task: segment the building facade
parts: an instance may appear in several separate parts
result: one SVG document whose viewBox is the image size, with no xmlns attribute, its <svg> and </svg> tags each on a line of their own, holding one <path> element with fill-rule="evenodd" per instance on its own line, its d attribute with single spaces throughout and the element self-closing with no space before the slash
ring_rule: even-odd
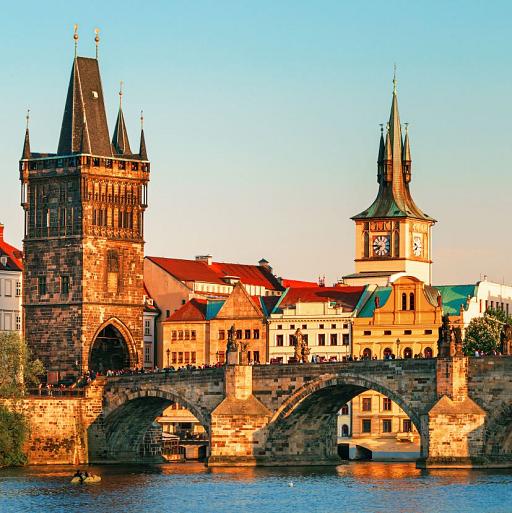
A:
<svg viewBox="0 0 512 513">
<path fill-rule="evenodd" d="M 213 305 L 217 301 L 225 301 L 233 290 L 237 283 L 241 283 L 250 296 L 267 297 L 278 297 L 285 290 L 280 281 L 275 277 L 269 264 L 265 259 L 261 259 L 258 265 L 238 264 L 219 262 L 215 262 L 210 255 L 196 257 L 192 260 L 157 257 L 146 257 L 144 264 L 144 279 L 147 289 L 158 305 L 162 313 L 161 319 L 157 323 L 157 339 L 163 342 L 163 322 L 189 301 L 193 299 L 200 300 L 194 305 L 208 304 Z M 157 343 L 157 366 L 165 366 L 167 354 L 163 344 Z M 217 350 L 208 350 L 211 354 L 215 354 Z"/>
<path fill-rule="evenodd" d="M 142 365 L 143 294 L 143 278 L 144 214 L 147 204 L 147 189 L 150 167 L 142 130 L 139 153 L 131 153 L 121 102 L 112 141 L 109 136 L 98 59 L 74 56 L 57 153 L 35 153 L 31 151 L 28 127 L 20 165 L 21 203 L 25 213 L 24 253 L 25 257 L 23 305 L 25 310 L 25 333 L 28 344 L 48 369 L 50 379 L 91 369 L 99 371 Z"/>
<path fill-rule="evenodd" d="M 14 331 L 22 334 L 22 310 L 21 306 L 22 286 L 22 273 L 23 269 L 22 256 L 22 252 L 6 242 L 4 238 L 4 225 L 0 223 L 0 331 Z"/>
<path fill-rule="evenodd" d="M 342 361 L 350 356 L 352 352 L 352 320 L 359 306 L 363 304 L 366 291 L 366 287 L 351 287 L 347 286 L 331 287 L 291 287 L 287 289 L 268 318 L 269 348 L 269 363 L 287 363 L 294 360 L 296 337 L 296 331 L 300 330 L 302 335 L 310 350 L 310 359 L 321 361 Z"/>
<path fill-rule="evenodd" d="M 151 369 L 155 367 L 156 357 L 156 340 L 157 332 L 156 328 L 157 320 L 160 314 L 160 310 L 154 301 L 149 295 L 149 294 L 145 288 L 144 299 L 143 328 L 143 367 L 146 369 Z"/>
</svg>

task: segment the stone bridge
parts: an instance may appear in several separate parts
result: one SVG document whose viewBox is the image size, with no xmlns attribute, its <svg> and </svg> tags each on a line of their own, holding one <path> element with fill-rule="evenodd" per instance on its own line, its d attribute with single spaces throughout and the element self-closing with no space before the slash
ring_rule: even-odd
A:
<svg viewBox="0 0 512 513">
<path fill-rule="evenodd" d="M 422 464 L 432 467 L 447 466 L 479 466 L 508 465 L 512 463 L 512 357 L 475 359 L 462 357 L 436 359 L 369 361 L 318 364 L 254 366 L 229 365 L 224 368 L 116 377 L 99 380 L 88 392 L 86 400 L 97 401 L 96 415 L 86 428 L 88 460 L 92 462 L 139 461 L 138 448 L 148 427 L 170 403 L 177 402 L 190 410 L 206 429 L 210 442 L 209 465 L 304 464 L 339 463 L 336 444 L 336 414 L 341 406 L 365 390 L 371 389 L 382 393 L 398 404 L 409 416 L 421 435 Z"/>
</svg>

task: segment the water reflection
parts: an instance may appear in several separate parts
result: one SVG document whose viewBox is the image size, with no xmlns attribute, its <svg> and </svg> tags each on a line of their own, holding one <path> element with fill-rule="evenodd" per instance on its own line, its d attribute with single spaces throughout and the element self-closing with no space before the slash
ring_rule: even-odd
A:
<svg viewBox="0 0 512 513">
<path fill-rule="evenodd" d="M 70 512 L 91 513 L 138 513 L 167 510 L 180 513 L 219 512 L 298 513 L 304 511 L 316 513 L 339 512 L 407 512 L 430 513 L 457 510 L 467 512 L 491 511 L 509 513 L 512 502 L 512 471 L 428 471 L 416 469 L 414 463 L 392 463 L 364 462 L 334 467 L 274 467 L 208 468 L 201 464 L 169 464 L 157 466 L 91 466 L 89 470 L 102 476 L 102 482 L 97 485 L 73 485 L 69 483 L 75 467 L 51 466 L 0 470 L 0 513 Z"/>
</svg>

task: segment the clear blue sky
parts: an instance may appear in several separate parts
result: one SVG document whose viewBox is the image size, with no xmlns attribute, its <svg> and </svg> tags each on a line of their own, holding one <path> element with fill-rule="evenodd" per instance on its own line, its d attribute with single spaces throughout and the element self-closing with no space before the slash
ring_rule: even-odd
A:
<svg viewBox="0 0 512 513">
<path fill-rule="evenodd" d="M 434 230 L 434 279 L 436 283 L 474 282 L 483 274 L 512 283 L 510 217 L 512 182 L 512 43 L 510 2 L 458 1 L 251 1 L 67 1 L 10 2 L 2 5 L 2 58 L 0 148 L 3 181 L 0 190 L 0 221 L 6 225 L 6 237 L 15 244 L 22 244 L 22 211 L 19 205 L 18 161 L 22 149 L 25 109 L 30 106 L 32 151 L 56 151 L 73 53 L 73 23 L 79 23 L 79 55 L 94 55 L 93 28 L 101 28 L 100 62 L 111 132 L 117 109 L 119 80 L 125 83 L 124 107 L 132 148 L 138 148 L 139 110 L 144 109 L 147 147 L 152 165 L 149 207 L 146 218 L 146 254 L 188 258 L 210 252 L 216 260 L 253 263 L 265 256 L 280 276 L 311 280 L 324 273 L 330 281 L 353 271 L 354 229 L 350 216 L 368 207 L 377 192 L 376 171 L 378 124 L 388 119 L 391 97 L 393 63 L 397 63 L 401 121 L 410 123 L 413 166 L 412 192 L 418 206 L 438 220 Z"/>
</svg>

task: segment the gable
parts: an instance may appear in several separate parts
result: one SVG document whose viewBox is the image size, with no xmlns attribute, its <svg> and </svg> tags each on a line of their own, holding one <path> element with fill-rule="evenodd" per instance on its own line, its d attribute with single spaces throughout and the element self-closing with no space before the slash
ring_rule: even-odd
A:
<svg viewBox="0 0 512 513">
<path fill-rule="evenodd" d="M 263 317 L 263 312 L 253 301 L 242 284 L 239 281 L 235 286 L 231 294 L 220 309 L 215 319 L 253 318 L 259 318 Z"/>
</svg>

